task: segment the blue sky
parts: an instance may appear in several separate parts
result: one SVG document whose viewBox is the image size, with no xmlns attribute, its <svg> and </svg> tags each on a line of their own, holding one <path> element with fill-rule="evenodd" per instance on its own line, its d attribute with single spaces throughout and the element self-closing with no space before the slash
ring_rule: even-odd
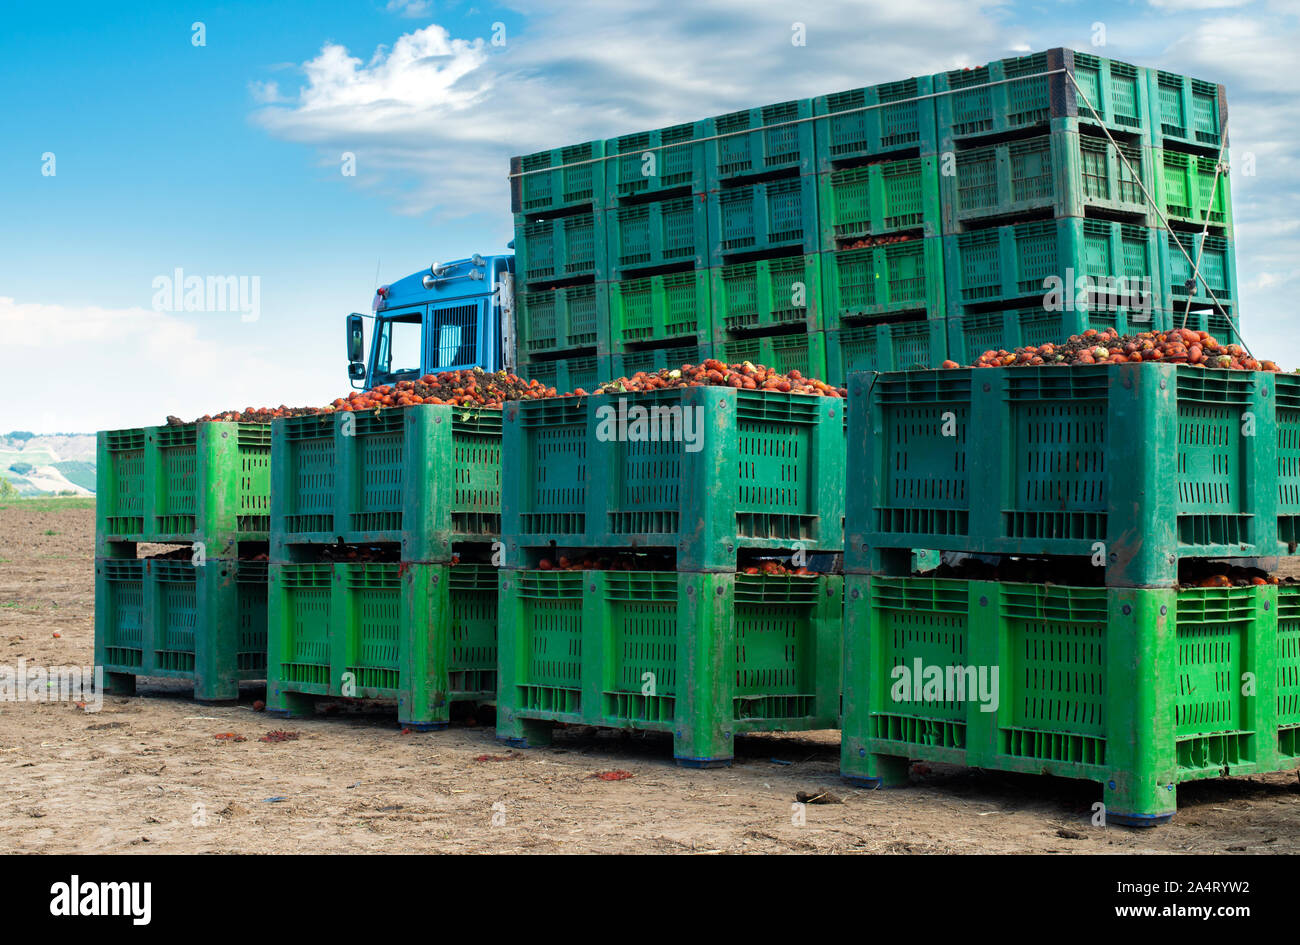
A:
<svg viewBox="0 0 1300 945">
<path fill-rule="evenodd" d="M 1106 55 L 1223 82 L 1228 88 L 1235 169 L 1250 151 L 1258 173 L 1233 178 L 1245 336 L 1257 352 L 1300 367 L 1300 342 L 1290 330 L 1300 248 L 1300 82 L 1293 65 L 1300 32 L 1294 4 L 1261 0 L 1133 0 L 1129 2 L 996 3 L 977 0 L 864 0 L 807 4 L 725 0 L 608 3 L 305 2 L 8 5 L 0 13 L 0 214 L 0 369 L 16 395 L 0 400 L 0 431 L 74 432 L 142 424 L 246 405 L 323 403 L 347 391 L 341 325 L 346 312 L 367 310 L 376 280 L 388 282 L 440 259 L 503 250 L 511 229 L 505 173 L 509 155 L 717 114 L 726 110 L 886 81 L 1060 45 L 1088 50 L 1103 23 Z M 232 312 L 156 312 L 154 278 L 179 268 L 188 274 L 259 277 L 260 303 L 256 321 Z M 789 43 L 794 21 L 806 24 L 807 46 Z M 356 154 L 356 176 L 340 173 L 343 151 Z M 193 45 L 195 22 L 203 23 L 205 46 Z"/>
</svg>

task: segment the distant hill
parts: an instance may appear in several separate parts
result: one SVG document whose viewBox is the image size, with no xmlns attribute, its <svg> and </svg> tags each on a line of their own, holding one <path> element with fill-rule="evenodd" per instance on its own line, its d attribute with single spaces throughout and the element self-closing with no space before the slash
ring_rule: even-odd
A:
<svg viewBox="0 0 1300 945">
<path fill-rule="evenodd" d="M 36 435 L 20 431 L 0 435 L 0 475 L 11 482 L 22 495 L 34 496 L 70 492 L 79 495 L 93 495 L 95 486 L 96 439 L 93 434 L 72 434 Z"/>
</svg>

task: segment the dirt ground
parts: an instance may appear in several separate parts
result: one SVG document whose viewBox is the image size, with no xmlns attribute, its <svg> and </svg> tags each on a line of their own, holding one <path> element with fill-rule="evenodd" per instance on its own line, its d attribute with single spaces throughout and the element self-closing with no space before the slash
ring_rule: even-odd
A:
<svg viewBox="0 0 1300 945">
<path fill-rule="evenodd" d="M 237 706 L 200 706 L 174 683 L 146 681 L 135 698 L 109 697 L 94 715 L 67 703 L 0 702 L 0 850 L 35 852 L 475 852 L 626 852 L 1025 853 L 1300 852 L 1300 785 L 1293 774 L 1192 783 L 1178 788 L 1180 812 L 1171 825 L 1152 830 L 1090 827 L 1089 812 L 1100 791 L 1090 783 L 937 766 L 915 770 L 913 787 L 889 791 L 858 791 L 838 776 L 838 732 L 745 737 L 739 741 L 737 764 L 726 770 L 690 771 L 673 765 L 669 739 L 568 729 L 550 749 L 511 751 L 495 741 L 491 726 L 460 725 L 439 733 L 400 734 L 393 711 L 379 704 L 289 723 L 252 710 L 260 691 L 249 687 Z M 93 661 L 93 505 L 87 500 L 0 503 L 0 664 L 87 665 Z M 793 823 L 796 792 L 832 792 L 841 803 L 809 804 L 804 825 Z M 280 727 L 300 732 L 298 740 L 262 743 L 261 736 Z M 601 780 L 599 772 L 630 771 L 627 780 Z M 219 741 L 212 736 L 230 731 L 245 741 Z"/>
</svg>

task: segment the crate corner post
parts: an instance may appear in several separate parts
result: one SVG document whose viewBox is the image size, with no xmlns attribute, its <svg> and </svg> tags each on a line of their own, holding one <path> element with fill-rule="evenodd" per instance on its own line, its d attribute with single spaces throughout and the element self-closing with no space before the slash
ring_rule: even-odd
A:
<svg viewBox="0 0 1300 945">
<path fill-rule="evenodd" d="M 673 752 L 679 766 L 694 768 L 725 767 L 731 765 L 734 755 L 735 640 L 726 631 L 733 626 L 736 575 L 730 574 L 679 573 L 677 613 L 686 619 L 679 619 L 678 684 L 673 731 Z"/>
</svg>

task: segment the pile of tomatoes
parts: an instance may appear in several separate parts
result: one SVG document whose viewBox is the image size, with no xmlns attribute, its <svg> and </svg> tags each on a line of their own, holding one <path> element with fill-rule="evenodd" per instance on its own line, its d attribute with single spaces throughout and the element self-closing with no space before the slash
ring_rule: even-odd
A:
<svg viewBox="0 0 1300 945">
<path fill-rule="evenodd" d="M 894 234 L 882 236 L 863 238 L 841 247 L 842 250 L 852 250 L 894 244 L 907 241 L 916 237 Z"/>
<path fill-rule="evenodd" d="M 394 385 L 381 385 L 370 390 L 354 392 L 347 397 L 335 399 L 325 411 L 360 411 L 425 404 L 448 404 L 456 406 L 501 408 L 503 402 L 557 397 L 556 389 L 547 387 L 534 380 L 527 381 L 504 371 L 490 372 L 474 369 L 427 374 L 415 381 L 401 381 Z"/>
<path fill-rule="evenodd" d="M 1059 345 L 1050 343 L 1007 350 L 987 350 L 976 361 L 973 367 L 1047 366 L 1085 364 L 1113 364 L 1135 362 L 1175 363 L 1214 369 L 1280 371 L 1279 367 L 1271 360 L 1257 360 L 1239 344 L 1222 344 L 1206 332 L 1187 329 L 1120 335 L 1113 327 L 1102 330 L 1090 329 Z M 960 367 L 955 361 L 943 362 L 945 368 Z"/>
<path fill-rule="evenodd" d="M 775 561 L 767 560 L 758 565 L 751 565 L 744 568 L 743 573 L 750 575 L 760 574 L 765 575 L 783 575 L 816 576 L 818 572 L 813 571 L 803 566 L 791 567 Z"/>
<path fill-rule="evenodd" d="M 277 418 L 326 415 L 341 412 L 362 412 L 424 404 L 446 404 L 461 407 L 500 408 L 505 402 L 571 396 L 585 396 L 588 392 L 580 387 L 566 395 L 533 379 L 526 381 L 506 371 L 490 372 L 478 368 L 426 375 L 416 380 L 407 380 L 349 394 L 324 407 L 247 408 L 203 416 L 194 422 L 236 422 L 266 424 Z M 710 359 L 700 364 L 623 377 L 598 386 L 592 393 L 604 394 L 702 386 L 727 386 L 740 389 L 845 397 L 845 390 L 802 375 L 797 369 L 786 373 L 747 361 L 736 365 Z M 180 425 L 187 422 L 169 415 L 166 425 Z"/>
<path fill-rule="evenodd" d="M 746 361 L 738 364 L 728 364 L 715 359 L 708 359 L 699 365 L 686 364 L 679 368 L 666 369 L 655 372 L 638 372 L 631 377 L 622 377 L 600 385 L 594 390 L 594 394 L 611 394 L 704 386 L 724 386 L 740 389 L 785 393 L 795 393 L 834 397 L 845 397 L 845 390 L 816 379 L 806 378 L 797 370 L 781 373 L 772 368 Z"/>
<path fill-rule="evenodd" d="M 449 404 L 454 406 L 500 408 L 504 402 L 558 396 L 555 388 L 547 387 L 534 380 L 527 381 L 504 371 L 492 373 L 474 369 L 427 374 L 417 380 L 405 380 L 392 385 L 382 385 L 366 391 L 355 391 L 344 398 L 337 398 L 327 407 L 308 407 L 246 408 L 242 411 L 228 411 L 199 418 L 196 422 L 214 421 L 265 424 L 279 418 L 323 415 L 348 411 L 359 412 L 421 404 Z M 187 422 L 169 415 L 166 425 L 179 425 Z"/>
</svg>

